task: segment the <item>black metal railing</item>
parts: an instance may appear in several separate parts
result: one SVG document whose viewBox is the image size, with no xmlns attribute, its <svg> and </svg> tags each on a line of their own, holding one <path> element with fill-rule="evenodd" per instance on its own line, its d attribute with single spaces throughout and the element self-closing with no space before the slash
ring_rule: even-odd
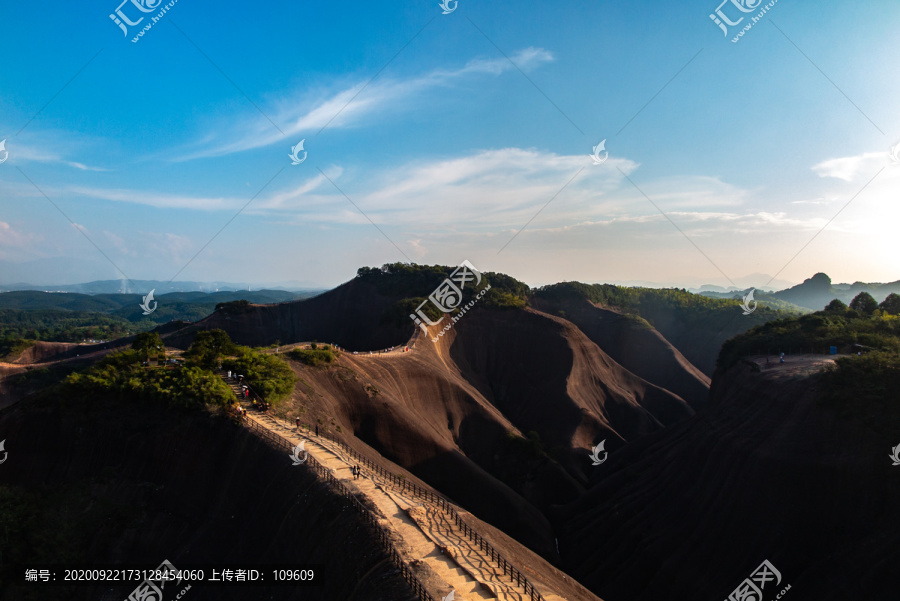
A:
<svg viewBox="0 0 900 601">
<path fill-rule="evenodd" d="M 387 530 L 378 521 L 376 515 L 363 505 L 359 500 L 329 469 L 307 453 L 305 464 L 328 482 L 337 487 L 348 503 L 357 509 L 364 519 L 374 527 L 380 543 L 403 578 L 409 585 L 420 601 L 435 601 L 434 597 L 428 592 L 399 553 L 393 543 Z M 245 419 L 242 423 L 261 437 L 286 450 L 291 450 L 295 447 L 290 441 L 258 423 L 255 419 Z"/>
<path fill-rule="evenodd" d="M 450 501 L 443 497 L 387 470 L 363 456 L 337 438 L 324 431 L 317 436 L 326 439 L 336 444 L 356 461 L 361 463 L 387 480 L 402 491 L 407 491 L 436 505 L 450 515 L 463 534 L 476 544 L 495 563 L 503 570 L 504 575 L 508 575 L 511 581 L 522 587 L 532 601 L 546 601 L 524 574 L 511 563 L 461 517 Z M 310 428 L 309 424 L 302 423 L 306 428 Z M 288 426 L 281 426 L 287 429 L 292 429 Z"/>
<path fill-rule="evenodd" d="M 512 564 L 461 517 L 450 501 L 443 497 L 385 469 L 357 452 L 347 444 L 323 430 L 318 436 L 334 443 L 353 458 L 384 478 L 393 485 L 411 493 L 436 505 L 450 515 L 461 532 L 474 543 L 503 570 L 504 575 L 508 575 L 511 581 L 521 587 L 532 601 L 546 601 L 525 575 Z M 352 497 L 358 509 L 368 515 L 372 515 L 328 469 L 309 457 L 316 470 L 330 481 L 336 484 L 348 495 Z M 290 450 L 294 447 L 289 441 L 258 424 L 253 420 L 243 420 L 252 424 L 255 430 L 265 432 L 270 439 Z M 406 580 L 417 592 L 421 585 L 416 578 L 414 585 L 405 574 L 409 569 L 404 565 L 398 567 Z M 261 401 L 260 397 L 248 387 L 251 392 L 251 396 Z M 300 422 L 310 432 L 311 425 Z M 432 599 L 430 595 L 422 588 L 423 593 Z M 272 416 L 268 416 L 277 424 L 277 420 Z M 291 430 L 291 427 L 282 425 L 286 429 Z M 410 571 L 410 576 L 415 577 Z"/>
</svg>

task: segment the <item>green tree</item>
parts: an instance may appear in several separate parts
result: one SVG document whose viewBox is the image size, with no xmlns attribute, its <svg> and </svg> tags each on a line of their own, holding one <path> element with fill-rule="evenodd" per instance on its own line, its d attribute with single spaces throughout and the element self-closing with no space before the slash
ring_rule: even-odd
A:
<svg viewBox="0 0 900 601">
<path fill-rule="evenodd" d="M 849 306 L 852 309 L 865 316 L 872 315 L 878 307 L 877 301 L 867 292 L 861 292 L 855 297 L 854 297 Z"/>
<path fill-rule="evenodd" d="M 882 311 L 894 315 L 900 315 L 900 295 L 891 292 L 879 306 Z"/>
<path fill-rule="evenodd" d="M 132 349 L 137 351 L 143 362 L 149 360 L 151 354 L 155 356 L 159 354 L 160 350 L 164 348 L 164 344 L 158 333 L 154 332 L 144 332 L 137 335 L 132 343 Z"/>
<path fill-rule="evenodd" d="M 276 355 L 268 355 L 246 347 L 237 347 L 235 353 L 236 357 L 225 360 L 223 364 L 226 369 L 230 369 L 244 376 L 244 381 L 258 394 L 266 401 L 275 404 L 290 395 L 293 390 L 296 378 L 293 372 L 286 362 Z"/>
<path fill-rule="evenodd" d="M 825 308 L 825 312 L 838 314 L 841 315 L 845 314 L 848 308 L 846 304 L 840 300 L 836 298 L 831 301 Z"/>
<path fill-rule="evenodd" d="M 227 355 L 235 354 L 239 348 L 231 340 L 227 333 L 220 329 L 200 331 L 191 346 L 185 354 L 191 364 L 209 370 L 216 369 L 221 358 Z"/>
</svg>

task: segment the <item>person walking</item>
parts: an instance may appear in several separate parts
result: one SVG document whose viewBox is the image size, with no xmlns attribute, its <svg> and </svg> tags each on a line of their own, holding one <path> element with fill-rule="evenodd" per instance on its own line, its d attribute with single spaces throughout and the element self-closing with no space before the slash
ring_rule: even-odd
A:
<svg viewBox="0 0 900 601">
<path fill-rule="evenodd" d="M 296 427 L 299 432 L 300 426 L 300 419 L 298 418 L 296 418 Z"/>
<path fill-rule="evenodd" d="M 357 479 L 359 478 L 361 474 L 361 470 L 359 465 L 356 465 L 356 475 Z"/>
</svg>

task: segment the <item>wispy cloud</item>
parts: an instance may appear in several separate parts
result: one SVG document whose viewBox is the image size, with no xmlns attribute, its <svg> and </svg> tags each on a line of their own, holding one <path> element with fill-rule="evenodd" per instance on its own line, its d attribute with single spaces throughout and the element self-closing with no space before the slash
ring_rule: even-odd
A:
<svg viewBox="0 0 900 601">
<path fill-rule="evenodd" d="M 69 166 L 83 171 L 98 172 L 106 172 L 111 170 L 109 169 L 87 165 L 83 163 L 70 160 L 58 152 L 52 152 L 47 150 L 43 147 L 34 146 L 33 144 L 26 144 L 8 141 L 6 146 L 11 158 L 17 163 L 33 162 L 51 164 L 60 164 Z M 75 153 L 76 149 L 66 149 L 71 153 Z"/>
<path fill-rule="evenodd" d="M 199 197 L 186 195 L 127 189 L 106 189 L 98 187 L 92 187 L 72 186 L 65 189 L 68 193 L 76 195 L 111 201 L 139 204 L 161 208 L 207 210 L 213 210 L 228 209 L 237 206 L 239 199 L 228 199 L 221 197 Z"/>
<path fill-rule="evenodd" d="M 375 113 L 404 110 L 410 100 L 431 89 L 449 86 L 462 80 L 480 75 L 499 75 L 516 68 L 505 58 L 474 59 L 455 70 L 438 69 L 417 77 L 403 79 L 382 77 L 366 85 L 366 81 L 359 81 L 338 91 L 321 91 L 314 95 L 298 92 L 275 100 L 264 110 L 289 138 L 313 134 L 328 124 L 330 128 L 356 126 Z M 284 137 L 266 121 L 242 116 L 230 118 L 215 125 L 189 148 L 177 153 L 176 161 L 222 156 L 284 142 Z M 528 47 L 510 57 L 520 69 L 527 71 L 553 60 L 553 54 L 541 48 Z"/>
<path fill-rule="evenodd" d="M 871 152 L 853 156 L 831 159 L 815 164 L 812 168 L 821 178 L 834 178 L 852 182 L 871 177 L 881 167 L 890 162 L 890 155 L 886 152 Z"/>
</svg>

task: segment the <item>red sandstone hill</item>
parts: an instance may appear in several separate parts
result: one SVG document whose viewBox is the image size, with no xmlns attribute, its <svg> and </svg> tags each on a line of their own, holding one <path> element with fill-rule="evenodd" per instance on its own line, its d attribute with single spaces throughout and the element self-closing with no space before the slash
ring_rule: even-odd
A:
<svg viewBox="0 0 900 601">
<path fill-rule="evenodd" d="M 411 320 L 406 315 L 399 315 L 406 320 L 399 323 L 393 309 L 401 297 L 384 295 L 371 283 L 354 279 L 317 297 L 297 301 L 268 305 L 251 305 L 244 310 L 229 311 L 219 310 L 202 320 L 186 327 L 167 337 L 167 344 L 189 346 L 196 332 L 202 329 L 222 328 L 239 344 L 254 346 L 269 345 L 279 341 L 283 344 L 314 340 L 337 343 L 343 347 L 355 350 L 370 350 L 381 349 L 406 342 L 413 329 Z"/>
<path fill-rule="evenodd" d="M 588 449 L 605 439 L 607 451 L 691 416 L 694 412 L 682 397 L 624 368 L 610 354 L 623 355 L 612 339 L 609 353 L 570 321 L 529 308 L 501 310 L 480 307 L 467 313 L 437 344 L 424 335 L 417 337 L 411 352 L 377 355 L 342 353 L 335 366 L 315 368 L 291 361 L 300 379 L 286 411 L 307 421 L 312 416 L 341 429 L 350 444 L 362 443 L 417 475 L 467 508 L 550 558 L 555 555 L 554 533 L 545 515 L 553 505 L 570 503 L 583 493 L 591 475 Z M 165 337 L 167 345 L 186 347 L 199 329 L 223 328 L 238 343 L 256 345 L 314 340 L 333 342 L 353 352 L 406 344 L 417 330 L 405 314 L 398 324 L 395 307 L 400 298 L 382 294 L 370 283 L 354 280 L 316 298 L 275 305 L 252 305 L 238 312 L 222 311 Z M 677 377 L 678 357 L 661 337 L 649 337 L 644 340 L 650 357 L 666 356 L 665 373 L 643 372 L 659 381 L 704 384 L 685 361 L 685 376 Z M 624 354 L 640 352 L 636 347 Z"/>
<path fill-rule="evenodd" d="M 576 325 L 594 342 L 603 349 L 618 363 L 635 374 L 682 397 L 695 410 L 706 405 L 711 379 L 689 361 L 655 329 L 645 322 L 599 306 L 582 297 L 568 297 L 554 301 L 538 297 L 533 300 L 534 306 L 550 314 L 561 315 Z"/>
<path fill-rule="evenodd" d="M 854 599 L 873 601 L 897 599 L 900 552 L 900 468 L 892 467 L 888 454 L 894 443 L 821 404 L 815 380 L 802 372 L 784 374 L 781 367 L 759 371 L 742 363 L 714 377 L 710 406 L 695 417 L 634 442 L 596 469 L 600 482 L 579 499 L 561 510 L 558 519 L 559 545 L 567 569 L 596 594 L 617 601 L 724 599 L 767 558 L 782 574 L 782 586 L 765 588 L 765 599 L 771 599 L 790 583 L 789 600 Z"/>
</svg>

